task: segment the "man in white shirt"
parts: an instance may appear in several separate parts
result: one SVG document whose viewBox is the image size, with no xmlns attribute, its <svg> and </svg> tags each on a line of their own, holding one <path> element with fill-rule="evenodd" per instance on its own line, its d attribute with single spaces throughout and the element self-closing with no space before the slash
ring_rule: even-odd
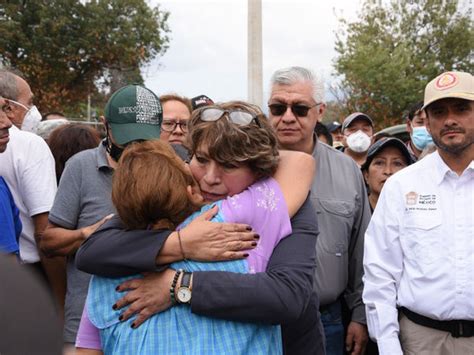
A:
<svg viewBox="0 0 474 355">
<path fill-rule="evenodd" d="M 2 69 L 0 73 L 0 94 L 8 104 L 3 110 L 13 125 L 9 131 L 9 143 L 4 153 L 0 155 L 0 174 L 7 182 L 19 211 L 23 227 L 19 242 L 21 262 L 43 275 L 49 282 L 60 304 L 63 302 L 65 287 L 65 264 L 63 258 L 46 258 L 38 249 L 39 240 L 48 222 L 48 213 L 52 206 L 57 188 L 56 184 L 55 167 L 54 159 L 48 146 L 42 138 L 34 134 L 18 129 L 27 121 L 28 117 L 33 117 L 32 121 L 37 120 L 37 110 L 33 103 L 34 96 L 28 83 L 22 78 L 9 71 Z"/>
<path fill-rule="evenodd" d="M 427 115 L 427 127 L 438 150 L 392 176 L 385 184 L 365 236 L 364 269 L 365 273 L 363 299 L 366 305 L 367 321 L 371 337 L 377 341 L 380 354 L 463 354 L 472 354 L 474 350 L 474 239 L 473 231 L 474 153 L 474 80 L 472 74 L 460 72 L 448 72 L 442 74 L 429 83 L 425 90 L 424 108 Z"/>
</svg>

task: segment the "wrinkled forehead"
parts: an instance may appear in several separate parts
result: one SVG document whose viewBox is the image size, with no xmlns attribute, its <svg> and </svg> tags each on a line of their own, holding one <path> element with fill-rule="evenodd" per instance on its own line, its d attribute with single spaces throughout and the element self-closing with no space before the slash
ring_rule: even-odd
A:
<svg viewBox="0 0 474 355">
<path fill-rule="evenodd" d="M 296 83 L 287 85 L 281 84 L 276 84 L 272 86 L 270 98 L 270 102 L 295 103 L 311 103 L 313 100 L 313 89 L 311 83 L 307 82 L 298 82 Z"/>
</svg>

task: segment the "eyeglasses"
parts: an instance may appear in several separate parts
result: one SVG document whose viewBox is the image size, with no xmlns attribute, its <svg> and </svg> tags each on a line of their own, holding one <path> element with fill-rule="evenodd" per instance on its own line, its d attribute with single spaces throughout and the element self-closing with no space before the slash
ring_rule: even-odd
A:
<svg viewBox="0 0 474 355">
<path fill-rule="evenodd" d="M 314 107 L 321 104 L 322 103 L 317 103 L 311 106 L 307 106 L 302 104 L 291 104 L 291 105 L 280 103 L 273 103 L 275 104 L 270 104 L 269 107 L 271 114 L 275 116 L 281 116 L 287 112 L 288 107 L 290 107 L 293 114 L 298 117 L 306 117 L 308 113 L 309 110 Z"/>
<path fill-rule="evenodd" d="M 14 104 L 23 108 L 27 111 L 28 111 L 31 109 L 29 108 L 23 104 L 14 100 L 10 99 L 2 98 L 5 100 L 5 104 L 2 107 L 2 111 L 6 113 L 8 113 L 12 111 L 12 105 L 10 104 Z"/>
<path fill-rule="evenodd" d="M 6 99 L 6 100 L 8 104 L 12 103 L 19 106 L 23 108 L 27 111 L 28 111 L 32 108 L 31 107 L 27 107 L 27 106 L 21 103 L 11 99 Z M 11 107 L 10 108 L 11 110 Z"/>
<path fill-rule="evenodd" d="M 169 132 L 173 132 L 176 128 L 178 125 L 185 134 L 188 130 L 188 121 L 186 120 L 181 121 L 177 120 L 163 120 L 161 127 L 164 131 Z"/>
<path fill-rule="evenodd" d="M 260 128 L 260 124 L 258 120 L 256 115 L 245 111 L 239 110 L 226 110 L 218 108 L 203 108 L 200 114 L 200 119 L 203 121 L 210 122 L 217 121 L 225 115 L 231 122 L 239 126 L 244 126 L 249 125 L 254 120 Z"/>
</svg>

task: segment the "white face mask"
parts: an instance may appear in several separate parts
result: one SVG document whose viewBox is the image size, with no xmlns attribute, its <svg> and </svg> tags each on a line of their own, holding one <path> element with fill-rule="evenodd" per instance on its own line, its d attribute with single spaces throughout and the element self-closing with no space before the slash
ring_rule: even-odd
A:
<svg viewBox="0 0 474 355">
<path fill-rule="evenodd" d="M 32 106 L 28 111 L 25 116 L 24 119 L 22 126 L 22 130 L 30 132 L 35 133 L 37 132 L 38 126 L 42 119 L 42 116 L 36 106 Z"/>
<path fill-rule="evenodd" d="M 346 140 L 349 148 L 353 151 L 358 153 L 362 153 L 367 151 L 370 146 L 371 141 L 371 137 L 370 137 L 365 133 L 360 130 L 348 136 Z"/>
<path fill-rule="evenodd" d="M 21 128 L 22 130 L 34 133 L 36 133 L 38 128 L 39 123 L 42 119 L 42 115 L 41 114 L 35 105 L 34 105 L 30 108 L 29 108 L 23 104 L 14 100 L 9 99 L 9 101 L 24 108 L 27 111 L 24 117 L 23 122 Z"/>
</svg>

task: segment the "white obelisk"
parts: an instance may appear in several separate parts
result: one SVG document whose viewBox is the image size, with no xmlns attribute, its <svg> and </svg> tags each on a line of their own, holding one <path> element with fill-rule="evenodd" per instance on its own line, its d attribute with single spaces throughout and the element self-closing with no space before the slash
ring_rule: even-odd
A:
<svg viewBox="0 0 474 355">
<path fill-rule="evenodd" d="M 248 101 L 261 107 L 263 104 L 262 70 L 262 7 L 261 0 L 248 0 Z"/>
</svg>

